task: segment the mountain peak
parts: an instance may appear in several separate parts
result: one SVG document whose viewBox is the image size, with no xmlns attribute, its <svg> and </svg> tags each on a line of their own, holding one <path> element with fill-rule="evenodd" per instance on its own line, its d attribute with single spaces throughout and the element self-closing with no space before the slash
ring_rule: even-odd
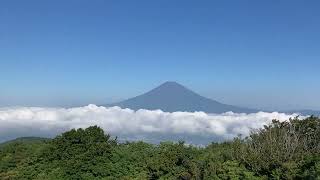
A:
<svg viewBox="0 0 320 180">
<path fill-rule="evenodd" d="M 209 99 L 202 96 L 196 93 L 182 85 L 174 81 L 168 81 L 146 93 L 124 101 L 118 103 L 112 104 L 124 108 L 128 108 L 136 110 L 141 109 L 147 109 L 151 110 L 160 109 L 167 112 L 184 111 L 194 112 L 195 111 L 202 111 L 210 113 L 220 113 L 229 111 L 238 112 L 252 112 L 256 110 L 254 110 L 223 104 L 214 100 Z"/>
<path fill-rule="evenodd" d="M 184 86 L 174 81 L 167 81 L 165 82 L 159 86 L 157 87 L 176 87 L 174 86 L 184 87 Z"/>
<path fill-rule="evenodd" d="M 168 84 L 171 85 L 169 84 L 174 85 L 181 85 L 175 81 L 167 81 L 162 84 L 163 85 Z"/>
<path fill-rule="evenodd" d="M 147 94 L 151 96 L 158 96 L 169 99 L 179 96 L 188 96 L 197 94 L 195 93 L 184 86 L 176 82 L 172 81 L 168 81 L 164 83 L 144 94 Z"/>
<path fill-rule="evenodd" d="M 187 89 L 186 87 L 174 81 L 167 81 L 155 88 L 156 89 L 162 88 L 160 89 L 166 88 L 170 88 L 174 89 L 178 88 L 183 89 Z"/>
</svg>

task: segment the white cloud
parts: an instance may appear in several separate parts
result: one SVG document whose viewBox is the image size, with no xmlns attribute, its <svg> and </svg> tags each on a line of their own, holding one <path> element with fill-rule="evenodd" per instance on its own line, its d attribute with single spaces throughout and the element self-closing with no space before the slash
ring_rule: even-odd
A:
<svg viewBox="0 0 320 180">
<path fill-rule="evenodd" d="M 202 143 L 216 140 L 229 139 L 234 137 L 239 134 L 246 135 L 253 129 L 260 128 L 264 125 L 270 123 L 273 119 L 277 119 L 281 121 L 287 120 L 291 117 L 297 116 L 297 114 L 287 114 L 275 112 L 271 113 L 261 112 L 249 114 L 228 112 L 221 114 L 207 114 L 203 112 L 176 112 L 170 113 L 159 110 L 149 111 L 151 110 L 141 110 L 135 111 L 128 109 L 124 109 L 117 107 L 99 107 L 95 105 L 89 105 L 84 107 L 72 108 L 52 108 L 30 107 L 4 108 L 0 108 L 0 141 L 22 136 L 54 136 L 64 131 L 74 128 L 85 128 L 92 125 L 97 125 L 101 127 L 108 133 L 112 135 L 116 135 L 123 139 L 133 140 L 137 140 L 141 139 L 149 141 L 157 141 L 167 139 L 182 139 L 193 142 L 198 141 Z"/>
</svg>

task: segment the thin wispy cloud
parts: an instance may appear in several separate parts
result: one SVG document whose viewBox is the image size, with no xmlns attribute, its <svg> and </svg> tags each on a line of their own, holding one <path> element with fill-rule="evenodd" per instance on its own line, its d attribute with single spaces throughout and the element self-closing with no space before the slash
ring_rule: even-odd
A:
<svg viewBox="0 0 320 180">
<path fill-rule="evenodd" d="M 136 111 L 129 109 L 123 109 L 119 107 L 105 107 L 93 105 L 74 108 L 54 108 L 32 107 L 0 108 L 0 141 L 22 136 L 41 136 L 52 137 L 60 133 L 73 128 L 85 128 L 92 125 L 97 125 L 104 129 L 105 132 L 124 140 L 138 140 L 155 141 L 175 139 L 183 139 L 187 141 L 194 142 L 198 140 L 202 143 L 218 140 L 223 140 L 230 139 L 240 134 L 247 136 L 252 129 L 260 128 L 269 123 L 274 119 L 284 121 L 296 116 L 298 114 L 287 114 L 275 112 L 271 113 L 263 112 L 254 113 L 250 114 L 229 112 L 221 114 L 209 114 L 202 112 L 175 112 L 171 113 L 158 110 L 140 110 Z"/>
</svg>

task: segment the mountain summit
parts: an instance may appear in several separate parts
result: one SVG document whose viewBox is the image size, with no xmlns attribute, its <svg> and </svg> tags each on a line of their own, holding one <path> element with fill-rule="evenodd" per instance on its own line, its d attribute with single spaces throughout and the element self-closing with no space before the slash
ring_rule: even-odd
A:
<svg viewBox="0 0 320 180">
<path fill-rule="evenodd" d="M 240 113 L 245 113 L 258 112 L 256 110 L 245 108 L 224 104 L 219 102 L 202 96 L 190 90 L 182 85 L 175 82 L 168 81 L 159 86 L 152 90 L 146 93 L 130 99 L 121 102 L 108 105 L 109 106 L 119 106 L 123 108 L 129 108 L 135 110 L 142 109 L 146 109 L 153 110 L 160 109 L 165 112 L 186 111 L 190 112 L 199 111 L 203 111 L 209 113 L 221 113 L 230 111 Z"/>
</svg>

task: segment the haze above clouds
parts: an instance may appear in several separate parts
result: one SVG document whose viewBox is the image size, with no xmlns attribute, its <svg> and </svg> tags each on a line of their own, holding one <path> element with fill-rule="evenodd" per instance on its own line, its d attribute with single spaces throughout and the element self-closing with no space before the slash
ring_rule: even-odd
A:
<svg viewBox="0 0 320 180">
<path fill-rule="evenodd" d="M 87 106 L 74 108 L 55 108 L 33 107 L 22 107 L 0 108 L 0 142 L 22 136 L 30 136 L 53 137 L 60 133 L 73 128 L 85 128 L 92 125 L 97 125 L 104 129 L 106 133 L 119 137 L 120 140 L 142 140 L 150 142 L 158 142 L 164 140 L 184 140 L 190 143 L 199 144 L 204 144 L 213 141 L 217 141 L 230 139 L 240 134 L 247 136 L 252 129 L 260 128 L 269 123 L 274 119 L 283 121 L 298 115 L 296 114 L 287 114 L 275 112 L 271 113 L 261 112 L 249 114 L 228 112 L 220 114 L 209 114 L 202 112 L 174 112 L 170 113 L 159 110 L 140 110 L 136 111 L 129 109 L 123 109 L 119 107 L 104 107 L 91 104 Z"/>
</svg>

